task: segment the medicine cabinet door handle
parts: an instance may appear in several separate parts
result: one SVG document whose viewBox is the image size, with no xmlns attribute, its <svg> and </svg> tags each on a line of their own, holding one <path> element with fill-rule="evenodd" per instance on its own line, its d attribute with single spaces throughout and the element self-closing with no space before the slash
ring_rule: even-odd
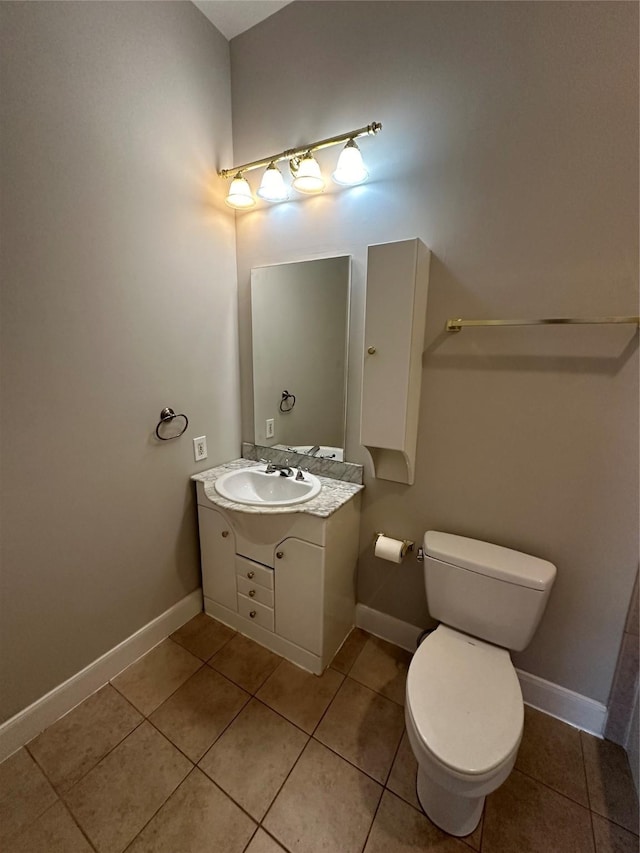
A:
<svg viewBox="0 0 640 853">
<path fill-rule="evenodd" d="M 367 350 L 368 354 L 372 355 L 376 353 L 376 347 L 374 346 L 369 346 Z"/>
<path fill-rule="evenodd" d="M 282 559 L 284 556 L 284 552 L 282 551 L 277 551 L 276 554 L 277 559 Z"/>
</svg>

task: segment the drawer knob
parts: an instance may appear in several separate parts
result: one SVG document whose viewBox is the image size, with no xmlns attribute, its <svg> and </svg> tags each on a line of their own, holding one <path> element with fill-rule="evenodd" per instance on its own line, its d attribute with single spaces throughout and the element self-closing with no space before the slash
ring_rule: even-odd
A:
<svg viewBox="0 0 640 853">
<path fill-rule="evenodd" d="M 251 571 L 247 573 L 247 578 L 252 580 L 255 575 L 255 572 L 253 571 Z"/>
<path fill-rule="evenodd" d="M 257 613 L 255 610 L 251 610 L 249 614 L 252 619 L 256 617 Z"/>
<path fill-rule="evenodd" d="M 248 593 L 249 597 L 253 598 L 256 594 L 256 590 L 255 589 L 251 589 Z"/>
<path fill-rule="evenodd" d="M 229 532 L 228 530 L 224 530 L 221 535 L 222 535 L 223 538 L 227 538 L 229 536 Z"/>
<path fill-rule="evenodd" d="M 367 350 L 368 354 L 372 355 L 376 353 L 376 347 L 374 346 L 369 346 Z"/>
<path fill-rule="evenodd" d="M 277 559 L 282 559 L 284 556 L 284 552 L 282 551 L 277 551 L 276 554 Z"/>
</svg>

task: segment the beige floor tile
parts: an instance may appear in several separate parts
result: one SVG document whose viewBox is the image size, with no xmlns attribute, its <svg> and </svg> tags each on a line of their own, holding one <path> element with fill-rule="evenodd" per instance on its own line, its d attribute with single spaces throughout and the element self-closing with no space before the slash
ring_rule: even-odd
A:
<svg viewBox="0 0 640 853">
<path fill-rule="evenodd" d="M 197 762 L 220 734 L 240 711 L 251 696 L 218 673 L 207 667 L 203 667 L 188 680 L 148 718 L 183 752 L 193 761 Z"/>
<path fill-rule="evenodd" d="M 312 733 L 345 677 L 333 670 L 327 669 L 319 678 L 295 666 L 287 661 L 282 662 L 257 693 L 257 697 L 278 712 L 307 732 Z"/>
<path fill-rule="evenodd" d="M 166 699 L 203 664 L 199 659 L 170 639 L 166 639 L 152 650 L 130 666 L 112 680 L 112 684 L 140 711 L 147 716 Z"/>
<path fill-rule="evenodd" d="M 146 720 L 66 794 L 66 804 L 99 853 L 121 853 L 191 770 L 192 764 L 157 731 Z"/>
<path fill-rule="evenodd" d="M 199 613 L 169 637 L 173 640 L 204 661 L 208 659 L 223 647 L 229 640 L 233 638 L 236 632 L 204 613 Z"/>
<path fill-rule="evenodd" d="M 589 803 L 587 795 L 586 782 L 579 730 L 535 709 L 525 707 L 524 732 L 516 763 L 516 768 L 562 793 L 584 806 L 588 807 Z"/>
<path fill-rule="evenodd" d="M 602 740 L 582 732 L 581 737 L 582 741 L 590 805 L 593 811 L 634 833 L 638 833 L 638 800 L 626 753 L 623 748 L 608 741 Z"/>
<path fill-rule="evenodd" d="M 638 836 L 616 825 L 596 814 L 592 814 L 593 829 L 595 840 L 596 853 L 637 853 L 640 849 L 640 844 Z"/>
<path fill-rule="evenodd" d="M 242 853 L 256 826 L 233 802 L 202 773 L 196 768 L 172 795 L 128 849 L 127 853 L 198 853 L 207 851 L 225 853 Z"/>
<path fill-rule="evenodd" d="M 364 853 L 439 853 L 468 853 L 469 848 L 459 840 L 447 835 L 440 830 L 424 816 L 392 793 L 385 790 L 367 842 Z M 510 853 L 516 853 L 515 849 Z"/>
<path fill-rule="evenodd" d="M 514 769 L 504 784 L 486 799 L 481 853 L 556 853 L 594 853 L 593 838 L 589 811 L 578 804 Z"/>
<path fill-rule="evenodd" d="M 9 847 L 1 848 L 7 853 L 93 853 L 93 849 L 74 821 L 62 802 L 59 801 L 52 806 L 11 843 Z"/>
<path fill-rule="evenodd" d="M 386 696 L 399 704 L 404 704 L 406 677 L 411 656 L 407 651 L 377 638 L 371 637 L 367 641 L 363 649 L 350 670 L 350 677 L 370 688 Z"/>
<path fill-rule="evenodd" d="M 293 853 L 334 853 L 359 853 L 362 849 L 379 801 L 382 789 L 377 783 L 312 738 L 298 761 L 264 820 L 264 827 Z"/>
<path fill-rule="evenodd" d="M 29 750 L 46 773 L 50 781 L 60 790 L 65 791 L 81 778 L 132 731 L 144 718 L 114 687 L 106 685 L 48 728 L 28 745 Z"/>
<path fill-rule="evenodd" d="M 260 822 L 308 740 L 307 735 L 257 700 L 253 699 L 203 758 L 199 766 L 225 791 L 256 820 Z"/>
<path fill-rule="evenodd" d="M 241 634 L 237 634 L 230 642 L 208 661 L 211 666 L 244 689 L 251 693 L 255 693 L 283 659 L 269 650 Z"/>
<path fill-rule="evenodd" d="M 386 780 L 404 729 L 404 714 L 401 706 L 347 677 L 342 684 L 328 710 L 322 719 L 313 736 L 383 784 Z"/>
<path fill-rule="evenodd" d="M 57 799 L 56 793 L 25 748 L 22 748 L 0 764 L 0 849 L 4 849 L 7 841 L 22 831 L 48 809 Z"/>
<path fill-rule="evenodd" d="M 418 766 L 405 730 L 386 785 L 388 788 L 420 811 L 421 807 L 417 798 L 416 787 L 417 772 Z"/>
<path fill-rule="evenodd" d="M 284 853 L 284 849 L 276 842 L 263 830 L 260 827 L 246 850 L 246 853 Z"/>
<path fill-rule="evenodd" d="M 358 656 L 364 647 L 370 635 L 358 627 L 354 627 L 349 635 L 335 656 L 330 666 L 343 674 L 347 675 Z"/>
</svg>

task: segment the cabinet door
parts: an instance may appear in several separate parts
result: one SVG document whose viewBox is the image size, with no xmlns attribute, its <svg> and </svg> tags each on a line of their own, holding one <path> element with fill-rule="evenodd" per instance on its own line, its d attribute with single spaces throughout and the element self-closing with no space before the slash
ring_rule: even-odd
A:
<svg viewBox="0 0 640 853">
<path fill-rule="evenodd" d="M 317 655 L 322 655 L 324 591 L 324 548 L 293 538 L 285 540 L 277 546 L 275 564 L 275 629 L 276 633 L 303 648 Z"/>
<path fill-rule="evenodd" d="M 204 595 L 232 610 L 237 611 L 237 601 L 235 571 L 235 539 L 233 531 L 222 514 L 215 510 L 200 506 L 198 510 L 203 591 Z"/>
</svg>

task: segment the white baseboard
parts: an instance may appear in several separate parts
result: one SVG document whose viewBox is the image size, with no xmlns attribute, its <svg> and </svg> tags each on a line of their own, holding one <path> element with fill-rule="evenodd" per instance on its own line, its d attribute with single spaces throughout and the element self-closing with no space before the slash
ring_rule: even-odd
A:
<svg viewBox="0 0 640 853">
<path fill-rule="evenodd" d="M 92 694 L 132 663 L 202 610 L 202 591 L 198 589 L 185 597 L 125 640 L 26 708 L 15 715 L 0 726 L 0 761 L 2 761 L 50 725 Z"/>
<path fill-rule="evenodd" d="M 605 729 L 607 710 L 605 705 L 561 686 L 521 670 L 516 670 L 520 683 L 524 701 L 528 705 L 592 734 L 602 737 Z M 412 652 L 416 650 L 416 643 L 422 629 L 362 604 L 356 604 L 356 625 L 374 635 Z"/>
<path fill-rule="evenodd" d="M 552 716 L 599 737 L 603 737 L 606 723 L 607 709 L 605 705 L 561 686 L 529 673 L 516 669 L 525 703 Z"/>
<path fill-rule="evenodd" d="M 371 634 L 392 643 L 413 653 L 416 649 L 417 640 L 423 629 L 371 608 L 359 602 L 356 606 L 356 625 Z"/>
</svg>

